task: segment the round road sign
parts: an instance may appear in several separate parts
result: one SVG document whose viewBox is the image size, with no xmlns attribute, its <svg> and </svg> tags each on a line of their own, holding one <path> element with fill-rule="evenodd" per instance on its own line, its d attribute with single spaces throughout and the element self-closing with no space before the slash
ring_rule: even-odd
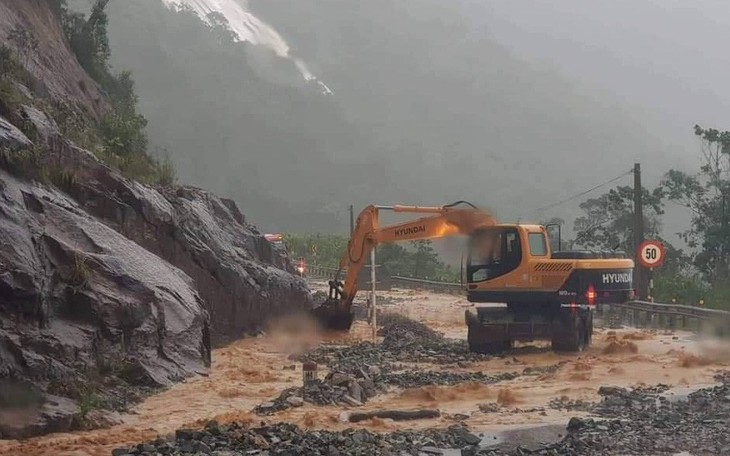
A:
<svg viewBox="0 0 730 456">
<path fill-rule="evenodd" d="M 637 257 L 639 261 L 644 267 L 651 268 L 655 268 L 661 266 L 665 259 L 665 250 L 663 245 L 661 242 L 653 240 L 647 240 L 641 244 L 637 253 Z"/>
</svg>

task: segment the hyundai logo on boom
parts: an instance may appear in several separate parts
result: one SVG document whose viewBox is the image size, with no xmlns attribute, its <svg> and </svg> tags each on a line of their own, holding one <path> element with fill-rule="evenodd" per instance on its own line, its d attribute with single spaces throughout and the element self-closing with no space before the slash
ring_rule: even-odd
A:
<svg viewBox="0 0 730 456">
<path fill-rule="evenodd" d="M 413 235 L 426 232 L 426 228 L 424 224 L 419 226 L 400 228 L 395 230 L 395 237 L 401 237 L 409 235 Z"/>
<path fill-rule="evenodd" d="M 604 284 L 625 283 L 632 283 L 632 273 L 606 273 L 602 275 L 602 280 Z"/>
</svg>

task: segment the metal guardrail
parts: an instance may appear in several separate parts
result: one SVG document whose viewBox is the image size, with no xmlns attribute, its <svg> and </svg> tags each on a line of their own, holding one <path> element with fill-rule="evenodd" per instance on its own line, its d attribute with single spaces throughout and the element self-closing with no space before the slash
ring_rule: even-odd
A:
<svg viewBox="0 0 730 456">
<path fill-rule="evenodd" d="M 623 321 L 632 326 L 679 329 L 685 329 L 704 332 L 721 336 L 730 335 L 730 312 L 722 310 L 684 305 L 658 303 L 643 301 L 630 301 L 625 303 L 608 305 L 607 314 L 617 316 Z"/>
<path fill-rule="evenodd" d="M 392 286 L 402 288 L 413 288 L 453 294 L 464 292 L 464 286 L 459 283 L 444 282 L 398 276 L 391 276 L 391 280 Z"/>
<path fill-rule="evenodd" d="M 335 273 L 337 272 L 337 268 L 319 265 L 314 264 L 310 264 L 307 268 L 307 275 L 314 278 L 330 279 L 334 277 Z M 343 277 L 346 272 L 346 269 L 342 271 Z"/>
<path fill-rule="evenodd" d="M 385 278 L 381 281 L 387 284 L 388 287 L 392 286 L 397 288 L 420 289 L 446 293 L 461 293 L 464 288 L 460 283 L 443 282 L 399 276 L 391 276 L 389 280 Z M 312 278 L 331 279 L 337 271 L 337 268 L 312 264 L 308 266 L 307 275 Z M 341 277 L 344 277 L 347 271 L 343 269 Z"/>
</svg>

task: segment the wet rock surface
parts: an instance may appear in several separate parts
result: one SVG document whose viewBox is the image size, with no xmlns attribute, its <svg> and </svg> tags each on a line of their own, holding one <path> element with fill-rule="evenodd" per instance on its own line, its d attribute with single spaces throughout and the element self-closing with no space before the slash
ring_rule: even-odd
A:
<svg viewBox="0 0 730 456">
<path fill-rule="evenodd" d="M 91 427 L 114 422 L 99 415 L 98 410 L 124 410 L 151 393 L 194 374 L 208 371 L 212 346 L 261 329 L 271 318 L 309 308 L 312 299 L 304 280 L 293 275 L 289 258 L 249 224 L 233 202 L 192 187 L 153 188 L 128 179 L 62 138 L 42 112 L 29 111 L 29 127 L 49 144 L 50 151 L 38 161 L 36 175 L 43 169 L 55 170 L 44 185 L 29 179 L 22 173 L 0 170 L 0 379 L 11 379 L 28 395 L 40 398 L 37 404 L 8 407 L 1 402 L 0 437 L 25 437 L 47 432 Z"/>
<path fill-rule="evenodd" d="M 126 179 L 117 172 L 102 165 L 81 151 L 72 149 L 63 152 L 63 158 L 74 168 L 75 180 L 70 192 L 83 208 L 128 238 L 180 269 L 192 278 L 211 320 L 211 343 L 217 346 L 263 329 L 272 318 L 307 310 L 312 307 L 312 298 L 306 282 L 294 274 L 294 269 L 285 251 L 272 245 L 245 217 L 234 202 L 192 186 L 181 186 L 154 188 Z"/>
<path fill-rule="evenodd" d="M 22 181 L 0 170 L 0 378 L 12 379 L 30 395 L 43 391 L 40 412 L 22 414 L 24 419 L 0 423 L 0 433 L 6 437 L 21 437 L 44 431 L 43 421 L 50 423 L 46 429 L 63 430 L 59 423 L 85 416 L 91 408 L 122 408 L 148 391 L 205 370 L 210 361 L 208 316 L 191 279 L 181 271 L 94 218 L 66 195 L 49 188 Z M 71 406 L 53 396 L 73 399 Z"/>
</svg>

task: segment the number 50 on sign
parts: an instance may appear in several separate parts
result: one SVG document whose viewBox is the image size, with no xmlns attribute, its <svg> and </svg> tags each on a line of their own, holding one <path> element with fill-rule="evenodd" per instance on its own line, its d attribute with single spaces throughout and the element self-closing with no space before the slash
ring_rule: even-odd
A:
<svg viewBox="0 0 730 456">
<path fill-rule="evenodd" d="M 660 241 L 648 240 L 642 243 L 637 253 L 637 257 L 639 261 L 644 267 L 651 268 L 655 268 L 661 266 L 665 259 L 665 250 L 663 245 Z"/>
</svg>

